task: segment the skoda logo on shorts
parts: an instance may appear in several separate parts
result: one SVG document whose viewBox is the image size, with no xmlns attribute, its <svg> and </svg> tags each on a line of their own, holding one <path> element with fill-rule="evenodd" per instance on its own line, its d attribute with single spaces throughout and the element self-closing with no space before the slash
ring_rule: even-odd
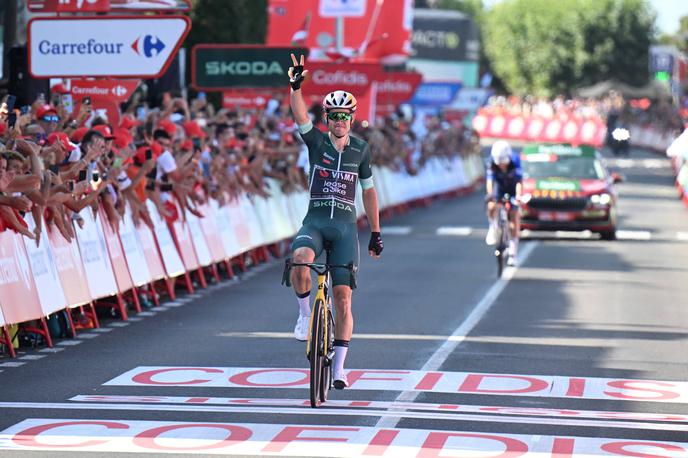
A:
<svg viewBox="0 0 688 458">
<path fill-rule="evenodd" d="M 162 51 L 165 47 L 165 45 L 157 36 L 149 35 L 145 35 L 145 36 L 137 38 L 131 46 L 134 51 L 138 54 L 149 58 L 158 56 Z"/>
</svg>

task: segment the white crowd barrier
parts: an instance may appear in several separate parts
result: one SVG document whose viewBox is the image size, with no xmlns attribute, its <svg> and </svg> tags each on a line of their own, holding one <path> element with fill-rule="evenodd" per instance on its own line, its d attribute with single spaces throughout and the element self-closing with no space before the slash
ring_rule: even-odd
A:
<svg viewBox="0 0 688 458">
<path fill-rule="evenodd" d="M 135 288 L 160 280 L 172 279 L 210 265 L 231 260 L 255 248 L 270 245 L 290 238 L 297 232 L 305 215 L 309 198 L 307 192 L 284 194 L 277 181 L 269 181 L 270 198 L 242 196 L 222 206 L 212 199 L 200 208 L 203 218 L 187 213 L 185 222 L 180 219 L 169 225 L 149 200 L 148 205 L 153 222 L 153 231 L 143 223 L 136 227 L 128 210 L 117 229 L 111 227 L 103 210 L 94 214 L 91 208 L 82 209 L 83 227 L 74 224 L 75 240 L 69 244 L 55 228 L 45 228 L 40 244 L 9 230 L 0 233 L 0 326 L 11 325 L 39 319 L 62 309 L 81 306 L 111 296 L 119 296 Z M 374 167 L 374 176 L 381 210 L 444 193 L 472 188 L 484 174 L 482 160 L 478 154 L 465 158 L 432 158 L 416 176 L 410 176 L 406 172 Z M 364 215 L 364 206 L 358 192 L 357 213 Z M 32 230 L 35 223 L 27 213 L 26 220 Z"/>
<path fill-rule="evenodd" d="M 651 150 L 657 152 L 664 153 L 670 146 L 677 134 L 672 130 L 665 130 L 649 125 L 638 125 L 634 124 L 629 127 L 630 137 L 630 141 L 633 146 Z"/>
</svg>

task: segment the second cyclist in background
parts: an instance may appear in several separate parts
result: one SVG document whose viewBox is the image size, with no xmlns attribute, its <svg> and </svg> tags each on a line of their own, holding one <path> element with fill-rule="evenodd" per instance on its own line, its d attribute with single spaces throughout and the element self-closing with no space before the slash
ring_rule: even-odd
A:
<svg viewBox="0 0 688 458">
<path fill-rule="evenodd" d="M 486 186 L 487 214 L 489 225 L 486 241 L 487 245 L 496 245 L 499 236 L 496 222 L 497 208 L 502 197 L 508 194 L 511 198 L 511 211 L 509 215 L 511 238 L 509 249 L 509 265 L 516 265 L 520 228 L 520 211 L 518 205 L 521 193 L 523 175 L 518 154 L 513 152 L 508 142 L 500 140 L 493 144 L 490 154 L 491 158 L 486 177 Z"/>
</svg>

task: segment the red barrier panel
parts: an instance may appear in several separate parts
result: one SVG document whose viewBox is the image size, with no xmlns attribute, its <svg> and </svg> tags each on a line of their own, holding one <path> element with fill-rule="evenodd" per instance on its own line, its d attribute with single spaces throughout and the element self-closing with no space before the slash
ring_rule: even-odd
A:
<svg viewBox="0 0 688 458">
<path fill-rule="evenodd" d="M 52 248 L 57 269 L 67 301 L 68 306 L 72 307 L 87 304 L 91 301 L 91 297 L 86 280 L 86 275 L 77 244 L 67 242 L 57 229 L 49 227 L 44 233 Z"/>
<path fill-rule="evenodd" d="M 606 133 L 606 127 L 603 121 L 599 119 L 591 120 L 582 120 L 570 118 L 561 118 L 547 119 L 534 116 L 519 116 L 485 113 L 484 112 L 474 116 L 472 124 L 474 129 L 483 137 L 508 139 L 522 141 L 554 143 L 588 144 L 599 147 L 604 144 Z"/>
</svg>

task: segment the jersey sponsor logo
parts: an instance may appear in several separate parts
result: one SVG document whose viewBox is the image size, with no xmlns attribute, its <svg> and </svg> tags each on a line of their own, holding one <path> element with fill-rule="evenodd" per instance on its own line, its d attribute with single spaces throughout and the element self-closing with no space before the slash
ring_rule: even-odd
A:
<svg viewBox="0 0 688 458">
<path fill-rule="evenodd" d="M 334 207 L 338 209 L 353 212 L 353 208 L 348 204 L 333 200 L 325 200 L 321 201 L 313 201 L 313 208 L 330 207 Z"/>
<path fill-rule="evenodd" d="M 342 165 L 345 167 L 359 167 L 359 164 L 357 163 L 343 163 Z"/>
<path fill-rule="evenodd" d="M 337 171 L 315 166 L 311 188 L 311 199 L 337 199 L 349 204 L 354 204 L 357 178 L 357 173 L 345 171 Z"/>
<path fill-rule="evenodd" d="M 323 153 L 323 156 L 328 159 L 332 161 L 333 161 L 336 159 L 330 155 L 326 153 Z"/>
</svg>

